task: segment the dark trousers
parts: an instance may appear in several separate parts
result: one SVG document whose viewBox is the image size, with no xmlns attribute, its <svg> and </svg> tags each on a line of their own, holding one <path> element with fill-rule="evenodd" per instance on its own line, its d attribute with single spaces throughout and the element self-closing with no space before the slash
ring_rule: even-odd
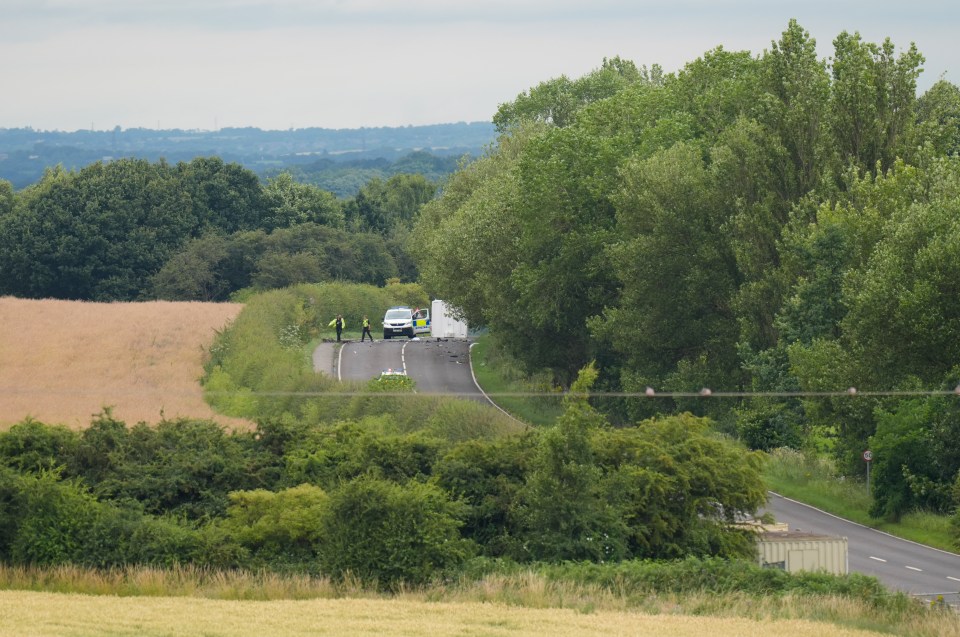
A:
<svg viewBox="0 0 960 637">
<path fill-rule="evenodd" d="M 369 326 L 364 326 L 361 338 L 361 342 L 363 342 L 365 336 L 369 336 L 371 341 L 373 341 L 372 335 Z"/>
<path fill-rule="evenodd" d="M 336 327 L 337 341 L 340 342 L 341 340 L 342 326 L 337 325 L 339 326 Z"/>
</svg>

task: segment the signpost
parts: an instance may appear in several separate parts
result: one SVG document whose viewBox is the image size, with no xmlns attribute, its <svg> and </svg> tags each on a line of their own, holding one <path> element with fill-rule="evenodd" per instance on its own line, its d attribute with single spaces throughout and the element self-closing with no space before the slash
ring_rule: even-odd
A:
<svg viewBox="0 0 960 637">
<path fill-rule="evenodd" d="M 868 498 L 870 495 L 870 466 L 873 458 L 871 450 L 865 450 L 863 453 L 863 458 L 866 463 L 866 478 L 867 492 Z"/>
</svg>

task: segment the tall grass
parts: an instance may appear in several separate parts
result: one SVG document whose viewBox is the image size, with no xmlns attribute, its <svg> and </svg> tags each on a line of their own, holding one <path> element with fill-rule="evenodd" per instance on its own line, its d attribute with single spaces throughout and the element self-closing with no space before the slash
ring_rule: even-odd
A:
<svg viewBox="0 0 960 637">
<path fill-rule="evenodd" d="M 928 608 L 900 594 L 868 599 L 842 594 L 824 594 L 794 590 L 763 595 L 737 590 L 711 590 L 707 585 L 681 590 L 641 583 L 628 577 L 614 577 L 605 582 L 520 568 L 474 576 L 461 576 L 421 587 L 409 587 L 390 593 L 362 586 L 354 578 L 336 582 L 328 578 L 255 572 L 212 570 L 194 567 L 163 569 L 140 567 L 100 571 L 66 566 L 46 569 L 0 566 L 0 589 L 123 596 L 170 597 L 195 597 L 224 600 L 390 599 L 408 601 L 491 603 L 538 609 L 573 609 L 580 612 L 629 611 L 655 614 L 688 615 L 765 620 L 809 620 L 847 627 L 925 637 L 960 635 L 960 623 L 954 611 Z"/>
<path fill-rule="evenodd" d="M 764 475 L 770 489 L 783 495 L 803 502 L 858 523 L 887 532 L 894 535 L 949 551 L 958 551 L 955 533 L 947 516 L 924 512 L 914 512 L 903 516 L 898 523 L 872 518 L 869 514 L 873 499 L 868 495 L 865 481 L 847 479 L 839 474 L 830 458 L 788 449 L 778 449 L 769 453 Z"/>
</svg>

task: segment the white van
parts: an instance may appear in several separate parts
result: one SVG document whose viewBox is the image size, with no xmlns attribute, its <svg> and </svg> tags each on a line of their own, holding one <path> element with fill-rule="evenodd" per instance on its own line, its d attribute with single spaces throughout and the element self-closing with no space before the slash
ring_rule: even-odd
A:
<svg viewBox="0 0 960 637">
<path fill-rule="evenodd" d="M 386 311 L 383 322 L 383 339 L 389 339 L 394 336 L 406 336 L 412 339 L 415 335 L 413 320 L 413 312 L 410 307 L 400 306 L 390 308 Z"/>
<path fill-rule="evenodd" d="M 384 339 L 388 339 L 394 336 L 406 336 L 411 339 L 418 334 L 429 333 L 431 329 L 430 310 L 419 308 L 415 309 L 405 306 L 396 306 L 388 309 L 384 317 Z"/>
</svg>

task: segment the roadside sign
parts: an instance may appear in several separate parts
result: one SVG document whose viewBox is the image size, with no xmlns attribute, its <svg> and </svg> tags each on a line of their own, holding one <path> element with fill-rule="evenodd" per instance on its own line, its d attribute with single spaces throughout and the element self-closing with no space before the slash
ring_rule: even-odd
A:
<svg viewBox="0 0 960 637">
<path fill-rule="evenodd" d="M 867 450 L 863 452 L 863 459 L 868 463 L 872 461 L 872 452 L 869 450 Z"/>
</svg>

